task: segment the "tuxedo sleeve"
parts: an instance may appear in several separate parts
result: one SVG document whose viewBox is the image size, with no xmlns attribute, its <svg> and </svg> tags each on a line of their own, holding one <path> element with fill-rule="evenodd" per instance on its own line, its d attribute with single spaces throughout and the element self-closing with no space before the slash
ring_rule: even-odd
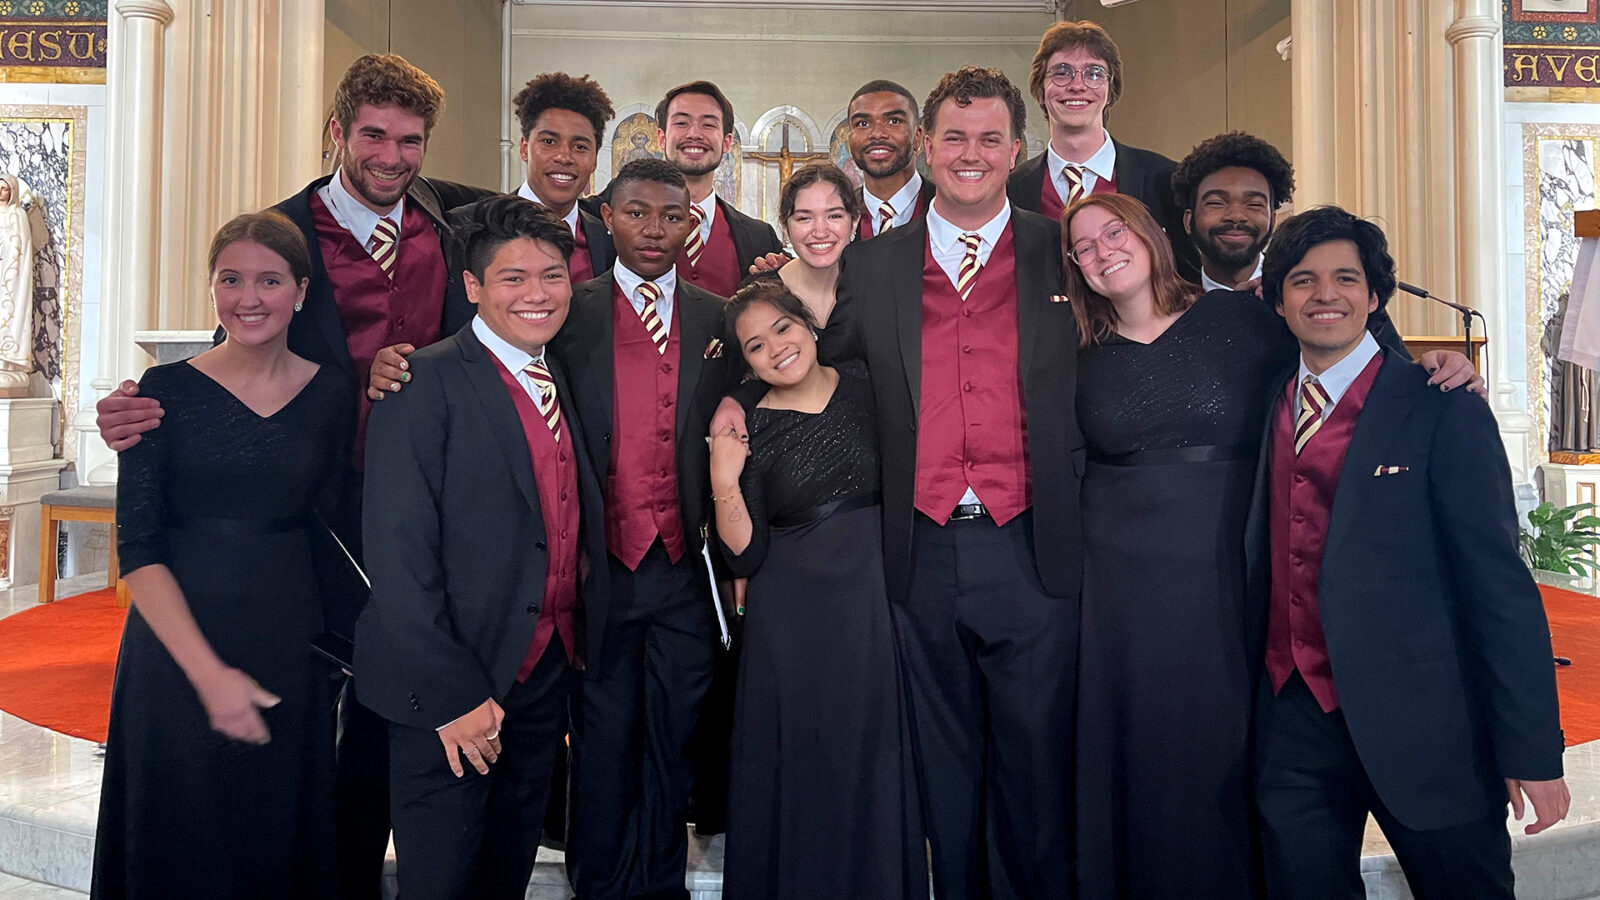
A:
<svg viewBox="0 0 1600 900">
<path fill-rule="evenodd" d="M 357 688 L 364 703 L 387 718 L 414 727 L 436 728 L 460 717 L 494 695 L 492 679 L 474 653 L 455 638 L 442 561 L 441 516 L 444 510 L 443 483 L 452 421 L 439 371 L 429 360 L 413 359 L 413 379 L 405 389 L 374 405 L 368 428 L 363 516 L 366 559 L 373 595 L 357 629 L 356 654 Z"/>
<path fill-rule="evenodd" d="M 1488 717 L 1489 736 L 1499 776 L 1527 780 L 1548 780 L 1561 777 L 1563 748 L 1549 630 L 1539 591 L 1520 556 L 1511 476 L 1495 420 L 1484 399 L 1464 391 L 1440 397 L 1445 406 L 1434 431 L 1429 458 L 1429 493 L 1438 532 L 1450 568 L 1458 622 L 1465 644 L 1465 673 Z"/>
</svg>

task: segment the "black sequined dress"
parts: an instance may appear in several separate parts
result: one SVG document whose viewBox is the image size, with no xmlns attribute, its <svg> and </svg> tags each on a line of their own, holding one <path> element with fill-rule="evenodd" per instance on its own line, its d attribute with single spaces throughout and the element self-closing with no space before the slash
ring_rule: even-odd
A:
<svg viewBox="0 0 1600 900">
<path fill-rule="evenodd" d="M 332 737 L 330 671 L 314 658 L 309 642 L 325 628 L 310 555 L 312 512 L 335 494 L 352 420 L 352 396 L 340 374 L 325 366 L 280 411 L 263 418 L 202 372 L 183 362 L 150 368 L 140 382 L 140 395 L 157 398 L 166 412 L 160 425 L 119 457 L 118 544 L 122 572 L 162 563 L 171 570 L 202 633 L 223 662 L 246 673 L 282 701 L 261 713 L 272 738 L 262 747 L 233 742 L 211 728 L 199 695 L 135 607 L 128 613 L 115 679 L 95 850 L 93 898 L 332 898 Z"/>
<path fill-rule="evenodd" d="M 844 364 L 834 396 L 820 414 L 757 408 L 748 415 L 751 453 L 740 483 L 756 534 L 742 555 L 726 554 L 735 573 L 750 577 L 735 709 L 723 895 L 731 900 L 927 897 L 927 878 L 894 639 L 883 574 L 878 461 L 872 397 L 863 366 Z"/>
<path fill-rule="evenodd" d="M 1075 767 L 1077 789 L 1076 828 L 1080 898 L 1183 897 L 1249 898 L 1256 894 L 1247 750 L 1255 661 L 1247 657 L 1242 541 L 1271 381 L 1297 359 L 1296 345 L 1280 317 L 1255 296 L 1217 290 L 1204 295 L 1156 340 L 1145 345 L 1117 337 L 1079 352 L 1077 412 L 1091 452 L 1082 487 L 1084 573 Z"/>
</svg>

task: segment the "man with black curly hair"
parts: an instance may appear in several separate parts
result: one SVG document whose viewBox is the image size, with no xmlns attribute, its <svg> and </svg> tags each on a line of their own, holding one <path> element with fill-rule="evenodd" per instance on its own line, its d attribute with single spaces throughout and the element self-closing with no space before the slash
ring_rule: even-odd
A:
<svg viewBox="0 0 1600 900">
<path fill-rule="evenodd" d="M 552 209 L 574 232 L 576 246 L 570 261 L 571 281 L 576 285 L 608 270 L 616 258 L 612 241 L 599 217 L 580 210 L 577 200 L 589 190 L 607 122 L 616 115 L 612 103 L 602 87 L 586 75 L 575 77 L 561 71 L 534 76 L 513 99 L 522 134 L 518 152 L 526 165 L 526 177 L 517 194 Z"/>
<path fill-rule="evenodd" d="M 1240 289 L 1261 276 L 1262 253 L 1273 231 L 1278 207 L 1290 199 L 1294 188 L 1293 166 L 1273 145 L 1253 135 L 1238 131 L 1215 136 L 1197 145 L 1175 170 L 1172 181 L 1176 201 L 1182 212 L 1184 228 L 1201 255 L 1201 285 L 1204 290 Z"/>
</svg>

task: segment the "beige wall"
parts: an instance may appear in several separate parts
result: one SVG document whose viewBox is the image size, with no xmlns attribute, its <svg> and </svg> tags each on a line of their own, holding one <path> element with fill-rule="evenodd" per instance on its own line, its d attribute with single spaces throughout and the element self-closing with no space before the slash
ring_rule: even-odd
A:
<svg viewBox="0 0 1600 900">
<path fill-rule="evenodd" d="M 1150 0 L 1115 9 L 1105 9 L 1090 0 L 1078 0 L 1068 6 L 1068 17 L 1091 19 L 1105 26 L 1117 43 L 1124 61 L 1125 85 L 1122 99 L 1112 112 L 1109 127 L 1117 139 L 1180 159 L 1199 141 L 1227 130 L 1245 130 L 1270 142 L 1291 156 L 1291 66 L 1276 53 L 1275 45 L 1289 34 L 1290 0 Z"/>
<path fill-rule="evenodd" d="M 499 0 L 460 0 L 444 5 L 435 0 L 326 0 L 324 109 L 331 109 L 333 92 L 343 71 L 356 57 L 369 52 L 399 53 L 437 79 L 446 93 L 446 110 L 428 145 L 424 173 L 435 177 L 492 187 L 499 183 L 499 160 L 501 69 L 501 5 Z"/>
</svg>

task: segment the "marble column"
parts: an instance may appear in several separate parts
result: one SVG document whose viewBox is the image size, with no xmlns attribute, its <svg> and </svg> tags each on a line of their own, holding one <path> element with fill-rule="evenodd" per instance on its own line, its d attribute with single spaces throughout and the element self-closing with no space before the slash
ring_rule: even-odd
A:
<svg viewBox="0 0 1600 900">
<path fill-rule="evenodd" d="M 1291 11 L 1292 48 L 1291 52 L 1292 106 L 1291 110 L 1296 188 L 1294 206 L 1299 209 L 1336 201 L 1336 154 L 1330 131 L 1336 120 L 1337 72 L 1336 45 L 1337 25 L 1336 0 L 1293 0 Z"/>
</svg>

